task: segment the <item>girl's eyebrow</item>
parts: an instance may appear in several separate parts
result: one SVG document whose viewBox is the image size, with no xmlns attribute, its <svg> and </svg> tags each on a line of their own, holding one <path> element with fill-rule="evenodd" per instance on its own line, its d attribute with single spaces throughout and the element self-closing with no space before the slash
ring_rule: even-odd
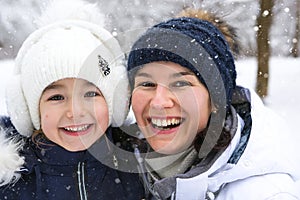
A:
<svg viewBox="0 0 300 200">
<path fill-rule="evenodd" d="M 97 86 L 95 84 L 88 81 L 87 81 L 83 84 L 87 86 L 96 87 L 97 89 Z"/>
<path fill-rule="evenodd" d="M 52 84 L 48 86 L 44 89 L 44 91 L 49 90 L 63 88 L 63 85 L 56 84 Z"/>
</svg>

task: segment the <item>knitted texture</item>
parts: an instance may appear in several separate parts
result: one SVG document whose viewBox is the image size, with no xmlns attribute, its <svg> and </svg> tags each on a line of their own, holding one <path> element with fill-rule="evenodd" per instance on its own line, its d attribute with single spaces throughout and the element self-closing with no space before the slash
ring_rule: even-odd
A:
<svg viewBox="0 0 300 200">
<path fill-rule="evenodd" d="M 9 84 L 7 88 L 7 104 L 8 112 L 14 125 L 20 134 L 26 136 L 30 136 L 34 129 L 41 129 L 39 109 L 39 102 L 44 89 L 52 83 L 59 80 L 67 78 L 80 78 L 92 83 L 99 88 L 105 98 L 108 107 L 109 115 L 109 125 L 118 126 L 122 125 L 128 113 L 128 100 L 129 96 L 127 72 L 124 63 L 124 56 L 118 42 L 107 30 L 96 24 L 85 20 L 75 19 L 65 19 L 49 24 L 34 31 L 23 43 L 18 53 L 15 64 L 16 69 L 13 79 Z M 86 11 L 87 14 L 93 15 L 93 13 Z"/>
<path fill-rule="evenodd" d="M 207 87 L 213 101 L 217 107 L 221 107 L 225 106 L 227 109 L 231 102 L 232 92 L 236 85 L 236 73 L 234 59 L 231 53 L 228 45 L 221 32 L 213 25 L 208 21 L 192 18 L 183 17 L 173 19 L 158 24 L 147 30 L 134 44 L 128 58 L 128 68 L 129 74 L 133 75 L 138 66 L 157 61 L 170 61 L 181 65 L 193 71 L 200 81 Z M 226 98 L 226 102 L 222 102 L 222 98 Z"/>
</svg>

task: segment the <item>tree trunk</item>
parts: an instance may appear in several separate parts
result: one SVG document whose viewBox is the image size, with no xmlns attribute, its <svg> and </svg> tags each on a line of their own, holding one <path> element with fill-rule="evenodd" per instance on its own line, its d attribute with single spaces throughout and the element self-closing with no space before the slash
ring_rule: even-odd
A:
<svg viewBox="0 0 300 200">
<path fill-rule="evenodd" d="M 267 97 L 268 91 L 269 68 L 269 58 L 271 53 L 270 51 L 270 47 L 269 32 L 271 27 L 272 21 L 272 9 L 274 4 L 274 0 L 260 0 L 260 10 L 259 15 L 257 19 L 257 25 L 258 29 L 256 38 L 257 44 L 257 53 L 258 69 L 257 74 L 256 91 L 261 98 Z"/>
<path fill-rule="evenodd" d="M 300 0 L 296 0 L 296 14 L 295 19 L 296 17 L 295 30 L 293 40 L 292 39 L 293 43 L 292 52 L 291 52 L 293 57 L 299 57 L 299 48 L 300 32 Z"/>
</svg>

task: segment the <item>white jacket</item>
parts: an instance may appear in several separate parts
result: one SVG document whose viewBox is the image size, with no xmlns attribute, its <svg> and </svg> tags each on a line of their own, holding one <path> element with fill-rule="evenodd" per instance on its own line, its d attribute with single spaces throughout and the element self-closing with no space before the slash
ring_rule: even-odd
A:
<svg viewBox="0 0 300 200">
<path fill-rule="evenodd" d="M 282 119 L 269 109 L 265 107 L 259 97 L 253 91 L 251 92 L 252 118 L 252 128 L 250 137 L 245 151 L 236 164 L 228 164 L 227 162 L 234 150 L 240 138 L 241 128 L 244 124 L 239 117 L 239 126 L 230 146 L 225 151 L 216 161 L 208 171 L 195 177 L 186 179 L 180 178 L 176 178 L 176 200 L 204 200 L 207 196 L 208 199 L 225 200 L 291 200 L 300 199 L 300 155 L 296 149 L 300 142 L 295 140 Z"/>
</svg>

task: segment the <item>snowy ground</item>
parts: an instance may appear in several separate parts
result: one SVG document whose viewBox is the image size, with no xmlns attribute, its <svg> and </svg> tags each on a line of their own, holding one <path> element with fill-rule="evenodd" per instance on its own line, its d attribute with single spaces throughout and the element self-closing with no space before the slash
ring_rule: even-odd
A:
<svg viewBox="0 0 300 200">
<path fill-rule="evenodd" d="M 298 126 L 299 121 L 300 123 L 300 116 L 299 112 L 300 110 L 300 78 L 300 59 L 288 58 L 272 58 L 270 64 L 269 92 L 268 96 L 265 100 L 265 105 L 269 107 L 274 110 L 286 120 L 294 134 L 296 139 L 300 141 L 300 132 Z M 245 60 L 241 60 L 237 62 L 237 71 L 238 75 L 237 82 L 242 85 L 247 86 L 251 88 L 255 88 L 256 74 L 257 68 L 255 59 L 247 59 Z"/>
<path fill-rule="evenodd" d="M 266 105 L 274 110 L 280 115 L 287 120 L 288 125 L 289 124 L 295 135 L 295 139 L 300 139 L 300 132 L 297 125 L 300 121 L 299 113 L 300 109 L 300 63 L 300 59 L 284 58 L 272 58 L 270 64 L 270 71 L 269 94 L 265 101 Z M 236 63 L 237 65 L 237 72 L 238 74 L 237 83 L 251 88 L 255 88 L 256 70 L 256 59 L 250 59 L 240 60 Z M 5 60 L 0 62 L 0 115 L 7 114 L 5 103 L 5 86 L 10 79 L 13 71 L 13 60 Z"/>
</svg>

